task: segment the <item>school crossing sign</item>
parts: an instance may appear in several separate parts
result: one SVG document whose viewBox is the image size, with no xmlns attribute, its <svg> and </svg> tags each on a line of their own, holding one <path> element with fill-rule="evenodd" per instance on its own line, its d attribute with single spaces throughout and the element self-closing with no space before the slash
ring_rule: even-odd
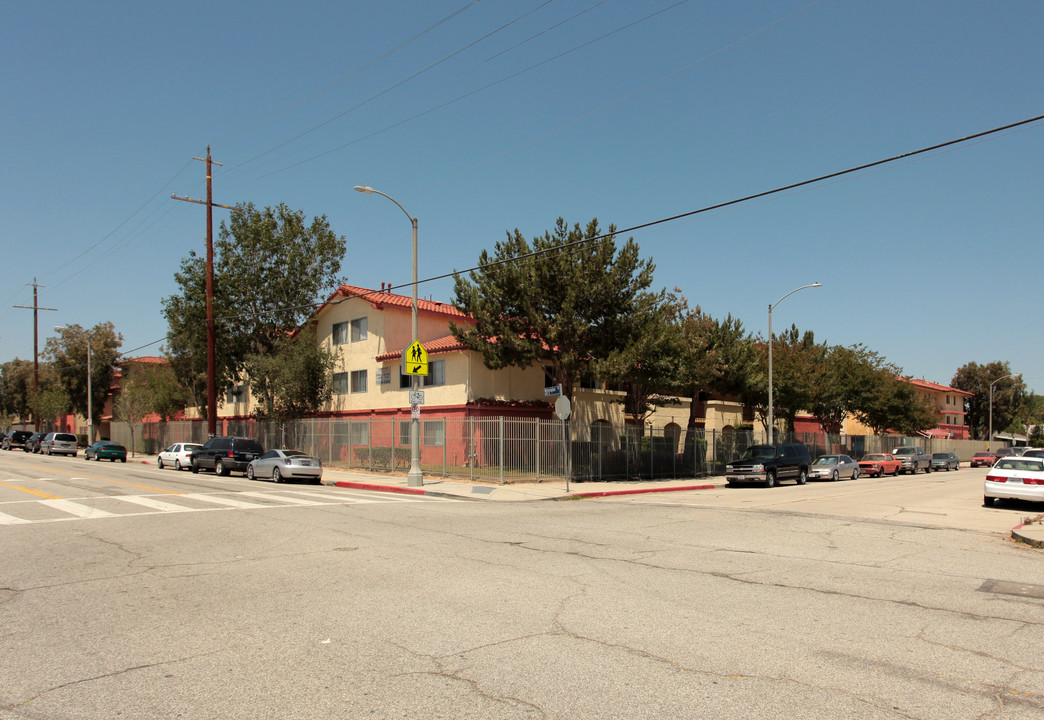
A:
<svg viewBox="0 0 1044 720">
<path fill-rule="evenodd" d="M 401 360 L 403 373 L 409 375 L 427 376 L 429 372 L 428 354 L 419 341 L 415 341 L 403 351 Z"/>
</svg>

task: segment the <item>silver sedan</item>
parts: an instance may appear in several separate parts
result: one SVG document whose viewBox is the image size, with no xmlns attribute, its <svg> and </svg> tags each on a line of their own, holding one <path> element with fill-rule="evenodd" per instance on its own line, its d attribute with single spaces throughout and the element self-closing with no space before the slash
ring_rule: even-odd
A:
<svg viewBox="0 0 1044 720">
<path fill-rule="evenodd" d="M 818 456 L 809 469 L 809 479 L 825 479 L 835 481 L 841 478 L 857 479 L 859 475 L 859 467 L 857 462 L 847 455 L 840 454 Z"/>
<path fill-rule="evenodd" d="M 251 480 L 263 478 L 268 478 L 277 483 L 290 479 L 306 479 L 317 483 L 321 482 L 322 472 L 322 467 L 319 459 L 308 455 L 300 451 L 287 449 L 270 450 L 248 464 L 246 472 L 247 478 Z"/>
</svg>

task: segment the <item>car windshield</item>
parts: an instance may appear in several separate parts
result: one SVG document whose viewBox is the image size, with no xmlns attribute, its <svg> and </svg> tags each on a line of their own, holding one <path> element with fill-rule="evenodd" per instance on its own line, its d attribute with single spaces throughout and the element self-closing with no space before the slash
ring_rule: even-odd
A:
<svg viewBox="0 0 1044 720">
<path fill-rule="evenodd" d="M 306 456 L 305 452 L 294 450 L 285 450 L 283 454 L 287 457 L 291 457 Z"/>
<path fill-rule="evenodd" d="M 740 459 L 743 460 L 755 460 L 774 459 L 776 456 L 776 451 L 774 447 L 770 446 L 753 446 L 746 449 Z"/>
<path fill-rule="evenodd" d="M 1037 472 L 1044 472 L 1044 459 L 1026 458 L 1017 458 L 1016 457 L 1003 459 L 998 465 L 998 469 L 1003 470 L 1013 470 Z"/>
<path fill-rule="evenodd" d="M 886 455 L 878 454 L 873 454 L 864 456 L 863 461 L 884 461 L 888 459 Z"/>
<path fill-rule="evenodd" d="M 893 455 L 904 455 L 915 454 L 917 451 L 913 448 L 900 448 L 894 451 L 893 450 Z"/>
<path fill-rule="evenodd" d="M 986 452 L 979 452 L 975 453 L 974 457 L 992 457 L 994 453 Z"/>
<path fill-rule="evenodd" d="M 821 456 L 815 460 L 813 464 L 818 465 L 828 465 L 837 464 L 838 460 L 837 456 Z"/>
<path fill-rule="evenodd" d="M 943 460 L 948 459 L 949 456 L 948 453 L 934 453 L 933 455 L 933 459 L 941 459 Z"/>
</svg>

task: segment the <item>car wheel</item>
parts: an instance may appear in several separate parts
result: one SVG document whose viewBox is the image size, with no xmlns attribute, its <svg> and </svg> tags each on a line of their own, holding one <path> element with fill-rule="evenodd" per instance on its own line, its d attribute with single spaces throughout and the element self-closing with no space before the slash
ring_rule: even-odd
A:
<svg viewBox="0 0 1044 720">
<path fill-rule="evenodd" d="M 126 463 L 126 457 L 122 458 L 121 457 L 121 462 Z"/>
<path fill-rule="evenodd" d="M 926 474 L 930 474 L 932 470 L 930 465 L 928 465 L 927 467 L 926 465 L 925 472 Z"/>
<path fill-rule="evenodd" d="M 855 480 L 859 478 L 859 470 L 860 469 L 856 468 L 853 471 L 851 480 Z"/>
<path fill-rule="evenodd" d="M 158 469 L 162 469 L 164 468 L 164 464 L 162 458 L 158 458 L 157 463 Z"/>
<path fill-rule="evenodd" d="M 274 483 L 280 483 L 283 481 L 278 467 L 274 467 L 272 474 L 272 479 Z"/>
<path fill-rule="evenodd" d="M 199 469 L 197 461 L 194 458 L 191 462 L 191 472 L 195 474 L 199 472 Z"/>
<path fill-rule="evenodd" d="M 835 469 L 832 473 L 831 480 L 832 482 L 836 482 L 839 478 L 839 474 L 837 470 Z"/>
<path fill-rule="evenodd" d="M 101 456 L 96 454 L 95 456 L 95 460 L 100 462 L 102 458 L 101 457 Z"/>
<path fill-rule="evenodd" d="M 983 505 L 985 507 L 989 507 L 993 506 L 995 502 L 995 498 L 988 496 L 984 496 Z"/>
<path fill-rule="evenodd" d="M 225 469 L 223 464 L 221 460 L 217 460 L 215 463 L 215 467 L 214 470 L 217 475 L 222 476 L 226 475 Z"/>
<path fill-rule="evenodd" d="M 255 480 L 255 474 L 253 465 L 247 465 L 246 476 L 248 480 Z"/>
<path fill-rule="evenodd" d="M 776 476 L 774 471 L 768 471 L 766 474 L 766 478 L 764 484 L 765 487 L 770 488 L 776 486 Z"/>
<path fill-rule="evenodd" d="M 180 459 L 176 459 L 175 464 L 175 470 L 180 472 L 183 468 L 182 464 L 180 463 Z"/>
</svg>

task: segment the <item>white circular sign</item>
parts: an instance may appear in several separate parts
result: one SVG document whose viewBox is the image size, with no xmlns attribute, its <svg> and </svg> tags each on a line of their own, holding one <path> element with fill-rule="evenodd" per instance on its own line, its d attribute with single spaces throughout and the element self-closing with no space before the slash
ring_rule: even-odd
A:
<svg viewBox="0 0 1044 720">
<path fill-rule="evenodd" d="M 571 404 L 569 398 L 563 395 L 558 398 L 555 402 L 555 413 L 558 418 L 562 420 L 565 420 L 569 418 L 571 411 Z"/>
</svg>

